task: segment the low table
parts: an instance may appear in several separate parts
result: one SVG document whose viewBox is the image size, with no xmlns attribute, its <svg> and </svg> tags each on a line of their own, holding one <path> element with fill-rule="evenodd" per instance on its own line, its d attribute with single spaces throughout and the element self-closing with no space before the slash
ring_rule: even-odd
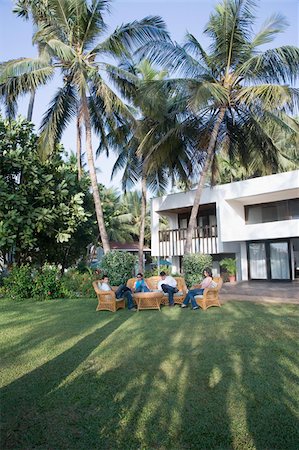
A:
<svg viewBox="0 0 299 450">
<path fill-rule="evenodd" d="M 138 311 L 142 309 L 156 309 L 160 310 L 160 306 L 163 296 L 163 292 L 141 292 L 139 293 L 134 293 L 133 295 L 135 302 L 136 300 L 137 309 Z"/>
</svg>

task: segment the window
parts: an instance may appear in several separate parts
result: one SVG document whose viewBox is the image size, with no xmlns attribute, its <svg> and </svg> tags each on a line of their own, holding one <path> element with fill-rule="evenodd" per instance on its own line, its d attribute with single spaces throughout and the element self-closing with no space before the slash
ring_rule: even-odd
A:
<svg viewBox="0 0 299 450">
<path fill-rule="evenodd" d="M 291 199 L 287 200 L 274 202 L 255 205 L 251 205 L 245 206 L 245 212 L 246 224 L 253 224 L 269 222 L 286 220 L 295 219 L 299 219 L 299 199 Z"/>
</svg>

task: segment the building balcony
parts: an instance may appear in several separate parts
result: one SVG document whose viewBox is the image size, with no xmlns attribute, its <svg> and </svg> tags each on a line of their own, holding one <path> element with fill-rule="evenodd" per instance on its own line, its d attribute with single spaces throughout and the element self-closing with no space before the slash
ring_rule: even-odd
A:
<svg viewBox="0 0 299 450">
<path fill-rule="evenodd" d="M 183 256 L 187 232 L 187 228 L 181 228 L 177 229 L 159 230 L 159 256 L 164 257 L 179 256 Z M 197 227 L 193 230 L 191 253 L 196 253 L 213 254 L 218 253 L 218 242 L 217 225 Z"/>
</svg>

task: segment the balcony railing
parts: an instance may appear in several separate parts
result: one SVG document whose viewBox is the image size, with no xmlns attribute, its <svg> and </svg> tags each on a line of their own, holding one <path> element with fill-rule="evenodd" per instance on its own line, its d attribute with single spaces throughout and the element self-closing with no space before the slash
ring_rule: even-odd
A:
<svg viewBox="0 0 299 450">
<path fill-rule="evenodd" d="M 163 257 L 170 256 L 180 256 L 184 254 L 184 248 L 187 232 L 187 228 L 179 228 L 181 229 L 163 230 L 159 231 L 159 256 Z M 211 226 L 197 227 L 193 229 L 192 242 L 192 247 L 191 249 L 192 253 L 198 253 L 213 254 L 217 253 L 218 242 L 217 225 L 213 225 Z"/>
</svg>

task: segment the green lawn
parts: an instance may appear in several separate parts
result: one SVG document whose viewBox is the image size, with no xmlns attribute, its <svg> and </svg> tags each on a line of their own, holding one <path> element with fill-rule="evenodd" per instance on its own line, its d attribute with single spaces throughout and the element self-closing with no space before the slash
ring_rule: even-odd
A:
<svg viewBox="0 0 299 450">
<path fill-rule="evenodd" d="M 78 449 L 256 449 L 299 449 L 298 409 L 299 363 L 298 338 L 299 307 L 295 306 L 266 305 L 237 302 L 226 303 L 222 308 L 211 308 L 207 312 L 165 308 L 161 311 L 145 311 L 133 313 L 123 310 L 116 313 L 95 312 L 96 300 L 77 299 L 56 301 L 15 303 L 4 300 L 0 301 L 1 357 L 1 413 L 3 422 L 1 448 L 53 450 Z"/>
</svg>

